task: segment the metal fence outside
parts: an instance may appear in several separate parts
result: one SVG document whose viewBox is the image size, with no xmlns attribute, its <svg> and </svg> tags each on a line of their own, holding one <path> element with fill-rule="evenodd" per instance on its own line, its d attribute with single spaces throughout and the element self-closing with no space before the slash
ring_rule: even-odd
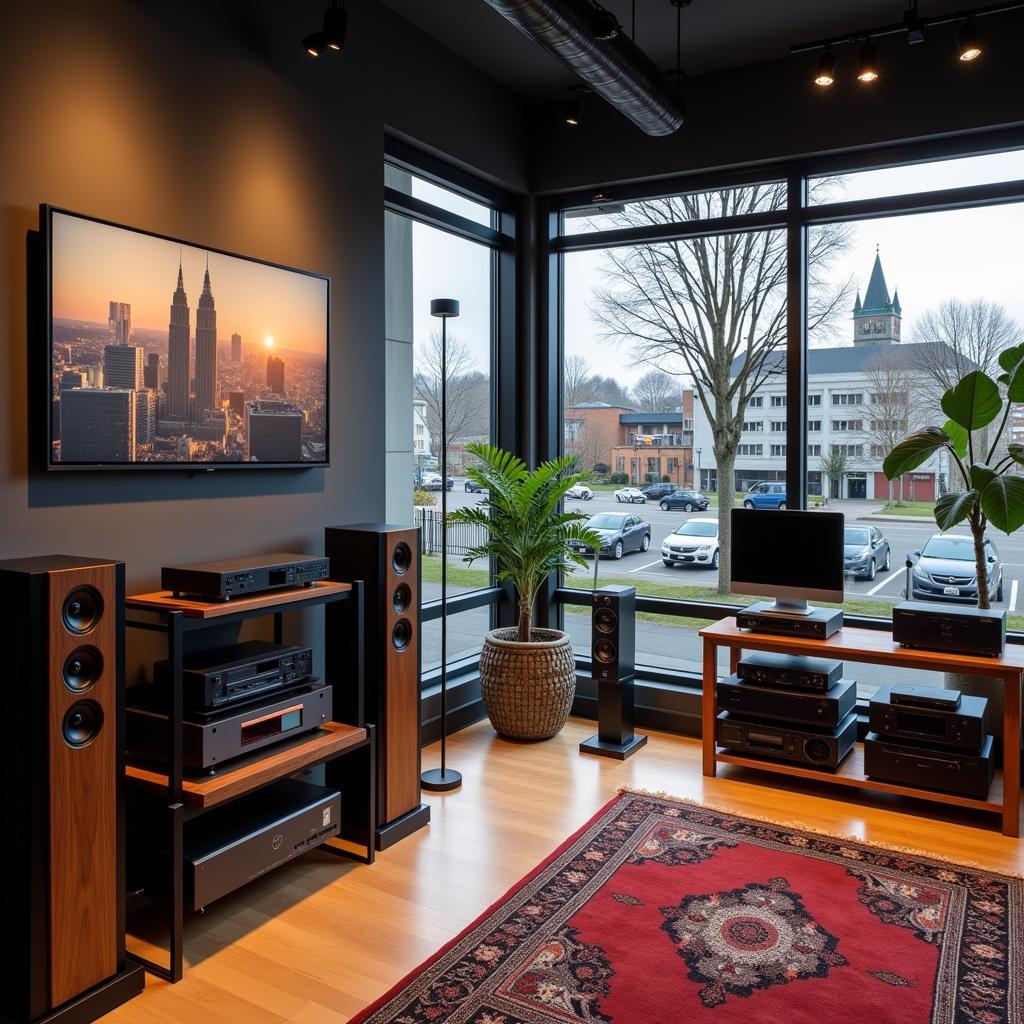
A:
<svg viewBox="0 0 1024 1024">
<path fill-rule="evenodd" d="M 414 525 L 420 528 L 422 539 L 422 551 L 424 555 L 439 554 L 441 549 L 442 529 L 442 515 L 439 509 L 416 507 L 414 511 Z M 464 555 L 471 548 L 482 544 L 486 538 L 486 533 L 482 528 L 474 524 L 451 523 L 447 524 L 447 542 L 449 554 Z"/>
</svg>

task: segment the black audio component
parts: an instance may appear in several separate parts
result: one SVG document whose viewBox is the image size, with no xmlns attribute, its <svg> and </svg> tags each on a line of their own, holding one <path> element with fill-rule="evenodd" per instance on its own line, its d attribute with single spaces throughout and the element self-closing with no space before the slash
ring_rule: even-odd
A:
<svg viewBox="0 0 1024 1024">
<path fill-rule="evenodd" d="M 961 696 L 958 707 L 952 710 L 914 705 L 892 704 L 888 687 L 878 689 L 870 701 L 869 714 L 869 729 L 887 739 L 902 739 L 942 746 L 953 746 L 977 751 L 981 748 L 987 735 L 987 698 L 968 695 Z"/>
<path fill-rule="evenodd" d="M 598 686 L 598 732 L 580 743 L 580 750 L 624 760 L 647 742 L 646 735 L 638 735 L 634 732 L 636 591 L 634 587 L 610 584 L 592 591 L 592 676 Z"/>
<path fill-rule="evenodd" d="M 276 552 L 266 555 L 246 556 L 188 565 L 163 567 L 161 573 L 161 586 L 179 596 L 191 596 L 217 600 L 226 600 L 233 597 L 254 595 L 266 591 L 312 584 L 329 576 L 329 559 L 301 554 Z"/>
<path fill-rule="evenodd" d="M 961 691 L 906 684 L 895 684 L 890 687 L 889 694 L 890 702 L 895 705 L 902 705 L 914 707 L 923 707 L 949 711 L 955 710 L 959 707 L 961 699 Z"/>
<path fill-rule="evenodd" d="M 194 910 L 198 910 L 288 861 L 320 845 L 338 833 L 341 809 L 339 791 L 293 779 L 284 779 L 187 823 L 184 844 L 186 883 Z"/>
<path fill-rule="evenodd" d="M 902 784 L 984 800 L 988 797 L 994 773 L 993 737 L 988 735 L 979 751 L 939 749 L 891 740 L 869 731 L 864 743 L 864 771 L 868 777 L 887 782 Z"/>
<path fill-rule="evenodd" d="M 818 730 L 783 723 L 755 722 L 745 720 L 728 711 L 718 713 L 716 731 L 717 741 L 721 746 L 737 752 L 834 770 L 853 748 L 856 739 L 857 717 L 855 712 L 850 712 L 835 728 Z"/>
<path fill-rule="evenodd" d="M 230 708 L 216 716 L 205 716 L 200 722 L 186 718 L 183 724 L 183 764 L 190 769 L 204 770 L 286 739 L 309 732 L 332 720 L 332 686 L 312 685 L 290 693 L 272 702 L 242 709 Z M 166 760 L 168 719 L 164 711 L 147 705 L 127 708 L 127 739 L 129 752 L 133 757 L 160 762 Z"/>
<path fill-rule="evenodd" d="M 312 650 L 262 641 L 250 641 L 228 647 L 194 653 L 186 656 L 184 661 L 183 688 L 185 708 L 191 711 L 205 711 L 233 704 L 301 682 L 312 674 Z M 164 691 L 169 685 L 169 661 L 163 660 L 154 665 L 155 683 Z"/>
<path fill-rule="evenodd" d="M 968 606 L 951 606 L 935 602 L 903 601 L 893 608 L 893 639 L 903 646 L 976 655 L 998 657 L 1004 652 L 1006 638 L 1006 612 L 1002 609 L 989 609 L 983 610 Z"/>
<path fill-rule="evenodd" d="M 742 658 L 738 664 L 736 673 L 740 679 L 761 685 L 804 690 L 824 693 L 842 677 L 843 663 L 836 660 L 760 652 L 753 652 Z"/>
<path fill-rule="evenodd" d="M 843 623 L 843 613 L 841 609 L 821 608 L 811 608 L 807 614 L 793 614 L 770 611 L 774 606 L 773 602 L 759 602 L 737 612 L 736 619 L 738 628 L 750 630 L 754 632 L 778 635 L 787 635 L 825 639 L 831 636 L 841 628 Z"/>
<path fill-rule="evenodd" d="M 794 689 L 788 690 L 753 684 L 732 675 L 719 681 L 716 690 L 718 709 L 731 711 L 746 718 L 766 718 L 828 728 L 836 726 L 854 709 L 856 702 L 856 681 L 851 679 L 842 678 L 826 692 L 818 693 Z"/>
</svg>

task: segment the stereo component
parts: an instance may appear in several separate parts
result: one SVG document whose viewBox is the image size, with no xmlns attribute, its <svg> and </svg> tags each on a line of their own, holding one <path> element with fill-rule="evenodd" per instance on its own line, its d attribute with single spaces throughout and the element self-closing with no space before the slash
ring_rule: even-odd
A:
<svg viewBox="0 0 1024 1024">
<path fill-rule="evenodd" d="M 889 701 L 894 705 L 931 708 L 939 710 L 954 711 L 959 707 L 961 699 L 961 691 L 906 684 L 894 684 L 889 689 Z"/>
<path fill-rule="evenodd" d="M 254 697 L 302 682 L 311 675 L 313 662 L 311 649 L 261 641 L 250 641 L 228 647 L 198 652 L 186 656 L 184 661 L 183 684 L 184 705 L 187 711 L 205 711 L 250 700 Z M 154 678 L 159 689 L 166 690 L 169 686 L 169 661 L 163 660 L 154 664 Z"/>
<path fill-rule="evenodd" d="M 186 826 L 184 849 L 187 887 L 193 910 L 200 910 L 214 901 L 338 835 L 341 812 L 341 797 L 338 791 L 294 779 L 284 779 L 196 819 Z"/>
<path fill-rule="evenodd" d="M 362 661 L 365 687 L 349 686 L 338 692 L 338 719 L 361 726 L 369 722 L 376 726 L 377 848 L 383 850 L 430 821 L 430 808 L 420 800 L 420 562 L 420 540 L 418 528 L 376 523 L 363 523 L 325 529 L 325 552 L 331 564 L 331 579 L 351 583 L 362 581 L 364 588 L 364 622 L 360 622 L 345 602 L 326 606 L 326 676 L 331 679 L 358 679 Z"/>
<path fill-rule="evenodd" d="M 853 748 L 856 738 L 857 717 L 855 711 L 850 713 L 832 730 L 819 730 L 780 723 L 751 722 L 742 719 L 729 711 L 721 711 L 717 717 L 716 735 L 718 743 L 729 750 L 773 759 L 810 765 L 814 767 L 835 770 Z"/>
<path fill-rule="evenodd" d="M 182 732 L 183 764 L 190 769 L 205 770 L 286 739 L 312 731 L 333 718 L 333 687 L 317 683 L 288 694 L 273 702 L 243 709 L 227 709 L 217 716 L 203 716 L 202 720 L 185 719 Z M 166 761 L 168 717 L 164 710 L 148 706 L 134 706 L 127 709 L 127 741 L 130 754 L 137 758 L 158 762 Z"/>
<path fill-rule="evenodd" d="M 163 567 L 161 573 L 161 586 L 178 597 L 184 596 L 199 597 L 211 600 L 228 600 L 233 597 L 254 595 L 262 592 L 300 586 L 309 586 L 329 576 L 329 562 L 327 558 L 298 554 L 277 552 L 265 555 L 240 557 L 187 565 Z"/>
<path fill-rule="evenodd" d="M 0 847 L 0 874 L 11 883 L 5 889 L 4 924 L 12 940 L 0 962 L 0 1017 L 22 1024 L 56 1018 L 91 1022 L 142 990 L 143 972 L 126 960 L 124 931 L 123 650 L 124 564 L 103 559 L 54 555 L 0 562 L 0 615 L 10 642 L 12 685 L 4 701 L 7 715 L 5 798 L 8 827 Z"/>
<path fill-rule="evenodd" d="M 761 685 L 805 690 L 824 693 L 842 677 L 843 663 L 837 660 L 761 652 L 753 652 L 742 658 L 737 667 L 736 674 L 742 680 Z"/>
<path fill-rule="evenodd" d="M 890 688 L 882 686 L 871 699 L 869 707 L 869 729 L 887 739 L 901 739 L 941 746 L 957 747 L 976 751 L 981 749 L 987 735 L 987 698 L 963 694 L 954 710 L 918 705 L 895 704 L 890 701 Z"/>
<path fill-rule="evenodd" d="M 988 797 L 994 773 L 993 738 L 988 735 L 979 751 L 955 750 L 939 750 L 891 740 L 869 731 L 864 743 L 864 771 L 867 776 L 883 781 L 939 791 L 984 800 Z"/>
<path fill-rule="evenodd" d="M 716 689 L 718 709 L 731 711 L 746 718 L 765 718 L 830 728 L 839 724 L 856 706 L 856 680 L 842 678 L 824 694 L 797 690 L 782 690 L 774 687 L 760 686 L 741 679 L 736 675 L 719 680 Z"/>
<path fill-rule="evenodd" d="M 754 632 L 777 635 L 788 635 L 826 639 L 834 634 L 843 626 L 843 613 L 841 609 L 822 608 L 814 607 L 805 614 L 788 614 L 769 610 L 775 607 L 773 602 L 758 602 L 737 612 L 736 619 L 738 628 L 750 630 Z"/>
<path fill-rule="evenodd" d="M 1006 611 L 1002 609 L 979 609 L 968 606 L 953 607 L 935 602 L 903 601 L 893 608 L 893 640 L 906 647 L 996 657 L 1004 652 L 1006 635 Z"/>
</svg>

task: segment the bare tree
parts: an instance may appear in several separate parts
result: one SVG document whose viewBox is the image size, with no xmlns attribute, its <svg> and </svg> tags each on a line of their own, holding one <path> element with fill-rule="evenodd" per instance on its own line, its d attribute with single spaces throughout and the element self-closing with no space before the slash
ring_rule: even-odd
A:
<svg viewBox="0 0 1024 1024">
<path fill-rule="evenodd" d="M 833 489 L 839 492 L 842 480 L 848 471 L 849 461 L 843 446 L 833 444 L 820 458 L 819 463 L 822 474 L 831 484 L 836 484 L 834 488 L 830 486 L 824 497 L 826 503 L 831 494 Z"/>
<path fill-rule="evenodd" d="M 563 371 L 563 397 L 565 409 L 577 406 L 581 403 L 593 400 L 593 392 L 590 368 L 585 358 L 577 353 L 566 358 Z"/>
<path fill-rule="evenodd" d="M 593 375 L 590 379 L 589 385 L 593 396 L 593 400 L 605 402 L 610 405 L 631 408 L 633 403 L 626 387 L 614 377 L 610 376 Z"/>
<path fill-rule="evenodd" d="M 735 459 L 748 399 L 772 376 L 783 372 L 784 360 L 775 352 L 785 337 L 786 237 L 781 230 L 764 230 L 630 246 L 606 252 L 605 285 L 595 290 L 592 312 L 607 338 L 630 345 L 636 361 L 689 377 L 711 427 L 721 509 L 731 508 L 735 497 Z M 638 227 L 781 210 L 787 201 L 784 182 L 663 198 L 630 204 L 617 217 L 617 227 Z M 850 285 L 829 286 L 822 277 L 826 267 L 848 246 L 848 228 L 838 223 L 812 231 L 808 241 L 809 328 L 821 335 L 845 312 Z M 718 589 L 722 594 L 730 592 L 730 516 L 722 515 L 720 522 L 721 560 Z"/>
<path fill-rule="evenodd" d="M 682 389 L 678 382 L 678 377 L 660 370 L 650 370 L 637 380 L 633 388 L 633 396 L 639 410 L 648 412 L 675 411 L 682 403 Z"/>
<path fill-rule="evenodd" d="M 603 422 L 593 418 L 589 418 L 581 424 L 574 450 L 578 454 L 580 472 L 594 472 L 597 464 L 611 460 L 611 454 L 614 438 L 607 429 Z"/>
</svg>

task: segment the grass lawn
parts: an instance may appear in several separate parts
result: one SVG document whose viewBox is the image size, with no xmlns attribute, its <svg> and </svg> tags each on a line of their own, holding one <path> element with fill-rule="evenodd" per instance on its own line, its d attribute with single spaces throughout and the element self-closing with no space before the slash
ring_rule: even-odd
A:
<svg viewBox="0 0 1024 1024">
<path fill-rule="evenodd" d="M 904 501 L 901 505 L 881 504 L 876 511 L 880 514 L 910 516 L 932 517 L 934 513 L 934 502 L 926 501 Z"/>
</svg>

